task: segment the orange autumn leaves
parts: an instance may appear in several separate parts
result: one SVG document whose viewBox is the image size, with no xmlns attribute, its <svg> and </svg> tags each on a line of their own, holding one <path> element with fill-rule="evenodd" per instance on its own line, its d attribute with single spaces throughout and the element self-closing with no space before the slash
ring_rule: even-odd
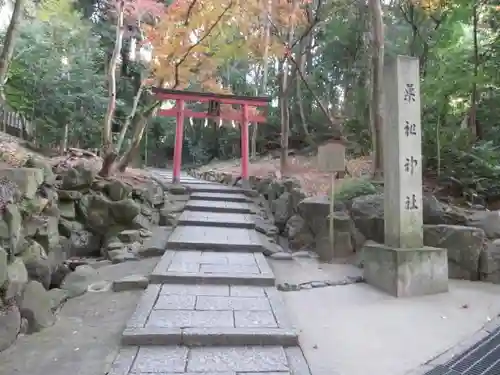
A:
<svg viewBox="0 0 500 375">
<path fill-rule="evenodd" d="M 228 89 L 221 84 L 218 75 L 220 69 L 229 61 L 240 58 L 255 62 L 262 58 L 264 51 L 264 28 L 269 20 L 277 27 L 286 30 L 291 22 L 297 25 L 306 21 L 302 1 L 274 0 L 270 3 L 266 0 L 178 0 L 169 6 L 156 25 L 148 30 L 148 37 L 154 48 L 154 61 L 153 70 L 155 78 L 165 87 L 181 89 L 194 85 L 210 92 L 229 93 Z M 269 58 L 282 57 L 285 51 L 282 41 L 276 36 L 270 39 Z"/>
</svg>

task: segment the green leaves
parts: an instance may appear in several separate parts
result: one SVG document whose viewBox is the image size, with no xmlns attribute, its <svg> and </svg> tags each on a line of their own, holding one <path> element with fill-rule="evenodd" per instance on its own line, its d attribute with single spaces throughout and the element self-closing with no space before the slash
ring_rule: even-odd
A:
<svg viewBox="0 0 500 375">
<path fill-rule="evenodd" d="M 106 92 L 104 75 L 99 70 L 99 39 L 91 33 L 90 23 L 81 19 L 69 6 L 58 14 L 57 5 L 64 2 L 56 0 L 45 2 L 38 11 L 40 18 L 22 24 L 20 36 L 17 42 L 6 88 L 7 97 L 11 106 L 28 118 L 38 120 L 37 132 L 47 144 L 52 144 L 62 137 L 65 124 L 70 123 L 70 138 L 79 140 L 82 145 L 90 142 L 89 146 L 98 146 L 93 143 L 94 134 L 99 130 L 100 124 L 106 105 Z"/>
</svg>

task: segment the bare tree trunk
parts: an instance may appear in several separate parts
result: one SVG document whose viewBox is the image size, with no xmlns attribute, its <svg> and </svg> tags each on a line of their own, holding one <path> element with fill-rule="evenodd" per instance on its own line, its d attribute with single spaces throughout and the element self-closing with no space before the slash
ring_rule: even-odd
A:
<svg viewBox="0 0 500 375">
<path fill-rule="evenodd" d="M 478 35 L 478 0 L 474 0 L 472 19 L 473 17 L 473 38 L 474 60 L 474 78 L 472 86 L 471 99 L 471 105 L 469 113 L 469 127 L 474 137 L 478 139 L 482 139 L 483 137 L 482 130 L 478 124 L 477 119 L 477 103 L 478 95 L 477 82 L 478 72 L 479 58 Z"/>
<path fill-rule="evenodd" d="M 268 4 L 266 12 L 264 12 L 265 25 L 264 36 L 264 44 L 263 67 L 261 94 L 264 96 L 267 90 L 269 57 L 270 31 L 271 26 L 269 20 L 269 16 L 271 11 L 272 1 L 268 0 Z M 258 131 L 258 123 L 255 123 L 253 129 L 251 137 L 251 154 L 252 160 L 256 158 L 257 141 Z"/>
<path fill-rule="evenodd" d="M 380 0 L 369 0 L 368 2 L 372 17 L 372 65 L 373 71 L 371 105 L 373 124 L 372 140 L 373 146 L 373 177 L 376 179 L 381 179 L 383 175 L 383 150 L 382 135 L 383 117 L 382 113 L 383 87 L 382 89 L 383 79 L 384 51 L 384 42 L 382 10 Z"/>
<path fill-rule="evenodd" d="M 302 99 L 301 81 L 300 76 L 296 81 L 296 92 L 297 98 L 296 98 L 303 131 L 304 131 L 306 141 L 310 146 L 314 146 L 315 143 L 310 134 L 307 123 L 303 104 Z M 299 54 L 297 68 L 300 74 L 304 74 L 306 63 L 306 58 L 305 51 L 306 47 L 309 43 L 309 36 L 302 39 L 299 43 Z"/>
<path fill-rule="evenodd" d="M 279 106 L 280 106 L 281 133 L 280 142 L 280 172 L 282 177 L 285 177 L 287 173 L 287 169 L 288 165 L 287 161 L 288 153 L 288 127 L 289 129 L 288 104 L 287 96 L 288 90 L 288 78 L 287 59 L 285 58 L 282 63 L 281 74 Z"/>
<path fill-rule="evenodd" d="M 283 177 L 287 176 L 288 168 L 288 159 L 289 125 L 290 117 L 288 96 L 289 94 L 289 70 L 290 66 L 289 62 L 291 58 L 296 62 L 292 55 L 292 51 L 288 50 L 283 61 L 282 70 L 282 78 L 280 103 L 281 125 L 281 141 L 280 168 L 281 176 Z M 292 21 L 288 32 L 287 45 L 287 49 L 293 45 L 295 26 Z M 295 0 L 292 0 L 295 7 L 296 5 Z"/>
<path fill-rule="evenodd" d="M 131 110 L 120 132 L 116 147 L 116 152 L 119 153 L 123 144 L 123 142 L 125 138 L 126 133 L 129 127 L 132 120 L 136 114 L 138 106 L 144 87 L 144 83 L 142 80 L 141 83 L 137 92 L 134 98 L 133 105 Z"/>
<path fill-rule="evenodd" d="M 61 151 L 60 149 L 61 155 L 64 155 L 66 150 L 67 150 L 68 146 L 69 129 L 69 125 L 67 122 L 64 127 L 64 132 L 62 141 L 61 146 Z"/>
<path fill-rule="evenodd" d="M 0 57 L 0 100 L 4 101 L 6 100 L 4 87 L 7 79 L 7 75 L 12 57 L 14 49 L 15 44 L 15 40 L 17 36 L 22 13 L 24 8 L 24 0 L 16 0 L 14 6 L 12 16 L 8 27 L 6 33 L 4 43 Z"/>
<path fill-rule="evenodd" d="M 126 170 L 127 167 L 137 153 L 144 133 L 147 127 L 149 118 L 153 115 L 161 104 L 161 102 L 156 102 L 143 113 L 138 115 L 134 117 L 134 131 L 131 143 L 127 151 L 123 155 L 120 159 L 118 163 L 118 170 L 122 172 Z"/>
<path fill-rule="evenodd" d="M 105 116 L 102 132 L 102 151 L 103 163 L 99 175 L 104 176 L 109 176 L 114 162 L 117 156 L 117 154 L 113 147 L 112 136 L 112 123 L 116 107 L 116 75 L 118 62 L 118 58 L 120 55 L 123 43 L 124 27 L 124 0 L 121 0 L 119 5 L 116 24 L 115 43 L 112 55 L 109 63 L 108 76 L 108 82 L 109 98 L 107 110 Z"/>
</svg>

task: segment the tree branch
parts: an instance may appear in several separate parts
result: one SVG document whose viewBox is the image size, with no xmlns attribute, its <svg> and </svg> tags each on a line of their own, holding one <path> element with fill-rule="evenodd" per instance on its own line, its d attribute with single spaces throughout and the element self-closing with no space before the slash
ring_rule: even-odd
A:
<svg viewBox="0 0 500 375">
<path fill-rule="evenodd" d="M 234 1 L 235 0 L 231 0 L 229 4 L 218 17 L 203 36 L 194 44 L 190 46 L 184 55 L 175 65 L 175 81 L 174 88 L 179 85 L 179 68 L 181 64 L 185 61 L 191 52 L 195 47 L 199 45 L 207 38 L 222 19 L 233 5 Z"/>
<path fill-rule="evenodd" d="M 314 28 L 320 21 L 319 11 L 322 5 L 322 0 L 318 0 L 317 6 L 314 13 L 314 19 L 310 20 L 309 24 L 307 28 L 302 34 L 289 48 L 291 50 L 305 38 L 307 37 Z"/>
<path fill-rule="evenodd" d="M 298 73 L 301 80 L 309 91 L 320 108 L 320 109 L 327 119 L 332 127 L 338 132 L 338 140 L 345 142 L 347 141 L 343 136 L 340 128 L 333 120 L 324 105 L 319 98 L 315 93 L 307 81 L 299 65 L 291 53 L 286 56 L 294 65 Z M 270 24 L 273 28 L 277 34 L 279 39 L 279 30 L 270 18 L 268 20 Z M 281 42 L 286 46 L 286 42 L 284 42 L 280 37 Z M 311 28 L 309 32 L 313 29 Z"/>
<path fill-rule="evenodd" d="M 198 0 L 193 0 L 189 6 L 187 12 L 185 22 L 184 21 L 184 26 L 188 26 L 190 17 L 194 8 L 195 5 L 197 4 Z"/>
</svg>

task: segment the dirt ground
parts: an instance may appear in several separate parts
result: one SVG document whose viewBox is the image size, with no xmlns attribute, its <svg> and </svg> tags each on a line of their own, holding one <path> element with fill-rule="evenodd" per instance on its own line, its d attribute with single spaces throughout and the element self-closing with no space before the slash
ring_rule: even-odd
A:
<svg viewBox="0 0 500 375">
<path fill-rule="evenodd" d="M 0 375 L 106 375 L 118 351 L 120 337 L 127 321 L 135 308 L 142 291 L 131 291 L 116 293 L 109 291 L 102 292 L 89 292 L 79 297 L 69 300 L 58 313 L 58 319 L 55 325 L 36 334 L 19 337 L 15 344 L 5 351 L 0 353 Z M 137 274 L 148 275 L 160 258 L 152 258 L 136 262 L 130 262 L 114 265 L 108 265 L 98 269 L 103 280 L 111 281 L 128 275 Z"/>
<path fill-rule="evenodd" d="M 305 192 L 309 195 L 314 195 L 329 194 L 331 186 L 331 174 L 323 172 L 318 169 L 315 156 L 303 156 L 298 155 L 289 157 L 289 166 L 288 175 L 299 180 Z M 279 159 L 274 158 L 267 156 L 251 162 L 249 168 L 250 175 L 261 177 L 272 175 L 279 177 L 280 163 Z M 368 156 L 360 158 L 353 159 L 346 162 L 347 170 L 349 174 L 346 178 L 366 176 L 370 172 L 371 160 Z M 237 176 L 241 173 L 240 160 L 230 160 L 228 161 L 218 161 L 207 165 L 200 168 L 200 171 L 210 171 L 231 173 Z M 336 180 L 336 186 L 341 184 L 343 180 Z"/>
</svg>

